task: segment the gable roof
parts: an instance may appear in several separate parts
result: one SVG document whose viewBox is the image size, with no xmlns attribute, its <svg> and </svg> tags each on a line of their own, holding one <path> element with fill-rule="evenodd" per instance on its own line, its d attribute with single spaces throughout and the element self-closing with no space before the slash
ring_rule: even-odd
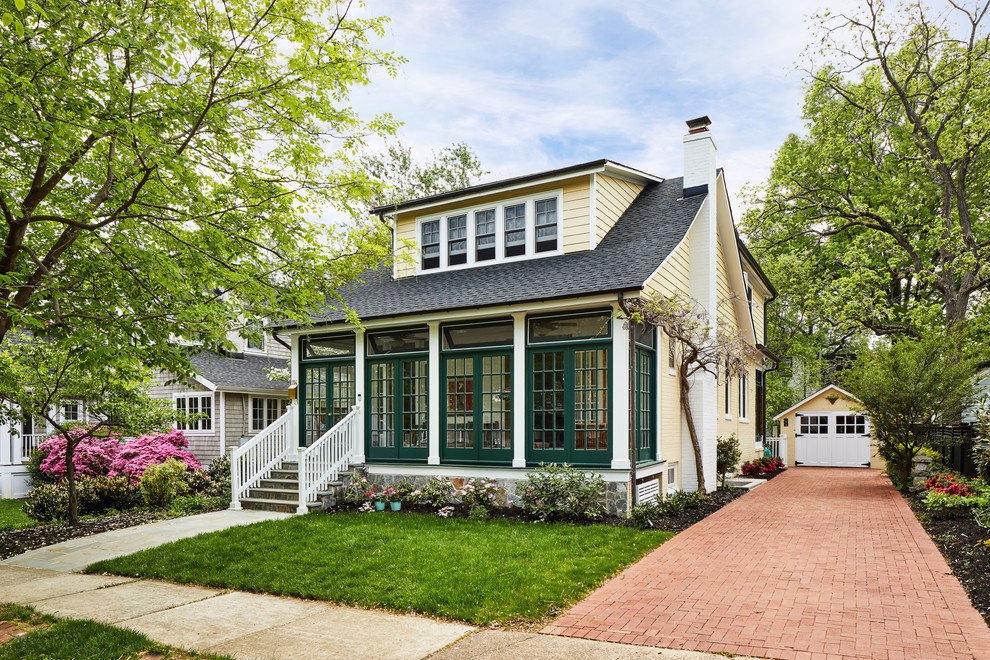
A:
<svg viewBox="0 0 990 660">
<path fill-rule="evenodd" d="M 675 178 L 647 185 L 594 250 L 399 278 L 393 278 L 390 266 L 364 272 L 359 280 L 338 290 L 345 302 L 362 320 L 443 311 L 585 296 L 641 289 L 657 268 L 683 239 L 706 198 L 705 193 L 682 199 L 682 178 Z M 312 323 L 320 325 L 343 321 L 346 313 L 329 307 L 313 315 Z M 280 328 L 296 327 L 298 323 L 287 323 Z"/>
<path fill-rule="evenodd" d="M 197 371 L 196 379 L 213 391 L 285 393 L 289 383 L 268 379 L 267 370 L 272 367 L 285 368 L 286 360 L 260 356 L 246 355 L 242 357 L 227 357 L 205 350 L 190 356 L 190 361 Z"/>
<path fill-rule="evenodd" d="M 814 393 L 798 403 L 779 414 L 773 418 L 775 421 L 783 418 L 813 399 L 832 389 L 841 395 L 858 403 L 861 403 L 859 399 L 849 392 L 834 385 L 829 385 Z"/>
</svg>

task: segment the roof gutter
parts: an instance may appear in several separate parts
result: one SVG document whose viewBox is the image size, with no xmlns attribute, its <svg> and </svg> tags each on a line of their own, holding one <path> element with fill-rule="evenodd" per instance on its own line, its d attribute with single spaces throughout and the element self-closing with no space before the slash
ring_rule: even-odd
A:
<svg viewBox="0 0 990 660">
<path fill-rule="evenodd" d="M 282 340 L 277 333 L 273 331 L 272 334 L 272 338 L 278 343 L 284 347 L 291 352 L 291 345 Z"/>
</svg>

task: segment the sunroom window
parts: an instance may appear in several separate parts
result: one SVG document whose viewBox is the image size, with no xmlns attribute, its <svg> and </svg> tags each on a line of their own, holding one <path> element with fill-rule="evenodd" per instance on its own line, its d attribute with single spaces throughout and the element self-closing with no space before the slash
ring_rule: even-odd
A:
<svg viewBox="0 0 990 660">
<path fill-rule="evenodd" d="M 494 259 L 496 256 L 496 232 L 495 209 L 475 212 L 476 232 L 476 261 L 482 261 Z"/>
<path fill-rule="evenodd" d="M 440 224 L 439 220 L 435 220 L 422 223 L 422 267 L 424 270 L 437 268 L 440 266 Z"/>
<path fill-rule="evenodd" d="M 448 265 L 454 265 L 463 264 L 467 262 L 467 215 L 460 215 L 447 218 L 448 234 Z"/>
<path fill-rule="evenodd" d="M 525 204 L 518 204 L 504 207 L 505 247 L 505 256 L 515 256 L 524 255 L 526 248 L 526 229 Z"/>
<path fill-rule="evenodd" d="M 557 246 L 557 201 L 555 197 L 550 199 L 537 201 L 535 205 L 536 209 L 536 252 L 543 252 L 556 250 Z"/>
</svg>

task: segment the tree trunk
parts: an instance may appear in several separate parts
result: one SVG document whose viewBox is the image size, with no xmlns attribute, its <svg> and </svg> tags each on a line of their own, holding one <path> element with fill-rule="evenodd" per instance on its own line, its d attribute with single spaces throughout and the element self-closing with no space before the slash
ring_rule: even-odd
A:
<svg viewBox="0 0 990 660">
<path fill-rule="evenodd" d="M 66 432 L 66 453 L 65 457 L 66 461 L 66 476 L 68 492 L 68 521 L 71 526 L 79 524 L 77 496 L 73 461 L 74 455 L 75 443 L 71 441 Z"/>
<path fill-rule="evenodd" d="M 682 365 L 678 370 L 680 389 L 681 406 L 684 413 L 695 457 L 697 479 L 698 481 L 698 489 L 703 493 L 707 493 L 704 474 L 704 467 L 702 461 L 702 454 L 692 413 L 688 396 L 689 396 L 690 386 Z"/>
</svg>

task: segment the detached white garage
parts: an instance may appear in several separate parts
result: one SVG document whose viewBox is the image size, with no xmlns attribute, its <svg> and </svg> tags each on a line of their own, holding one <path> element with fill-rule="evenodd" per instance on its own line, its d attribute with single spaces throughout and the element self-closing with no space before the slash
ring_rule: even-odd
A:
<svg viewBox="0 0 990 660">
<path fill-rule="evenodd" d="M 851 393 L 835 386 L 828 386 L 773 418 L 781 424 L 781 438 L 786 440 L 786 456 L 782 457 L 788 465 L 801 466 L 845 467 L 884 467 L 871 443 L 869 418 L 863 412 L 851 410 L 860 403 Z"/>
</svg>

